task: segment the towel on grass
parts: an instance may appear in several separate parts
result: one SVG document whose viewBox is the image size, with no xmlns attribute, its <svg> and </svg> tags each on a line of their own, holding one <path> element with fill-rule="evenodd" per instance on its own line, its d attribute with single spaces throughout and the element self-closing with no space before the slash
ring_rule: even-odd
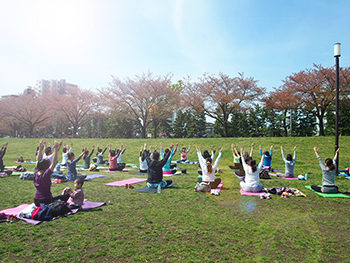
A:
<svg viewBox="0 0 350 263">
<path fill-rule="evenodd" d="M 326 197 L 341 198 L 350 198 L 350 196 L 348 196 L 344 194 L 339 192 L 337 193 L 323 193 L 314 191 L 311 187 L 312 186 L 306 186 L 304 187 L 316 193 L 321 196 Z"/>
<path fill-rule="evenodd" d="M 93 174 L 91 175 L 87 175 L 87 177 L 83 180 L 87 181 L 88 180 L 104 177 L 108 177 L 108 175 L 97 174 Z"/>
<path fill-rule="evenodd" d="M 123 186 L 127 184 L 135 184 L 135 183 L 147 181 L 147 179 L 145 178 L 129 178 L 131 179 L 120 180 L 122 181 L 117 181 L 109 183 L 104 184 L 106 185 L 113 186 Z"/>
<path fill-rule="evenodd" d="M 19 213 L 30 205 L 28 204 L 23 204 L 19 206 L 14 208 L 11 208 L 0 211 L 0 213 L 3 213 L 7 215 L 11 215 L 18 216 Z M 99 207 L 105 205 L 105 203 L 103 202 L 95 202 L 89 201 L 85 199 L 80 211 L 83 211 Z M 30 224 L 36 225 L 41 223 L 44 222 L 51 222 L 49 221 L 40 221 L 32 219 L 22 218 L 18 218 Z M 73 209 L 68 215 L 77 213 L 80 210 L 78 209 Z M 54 217 L 51 221 L 56 219 L 60 217 Z"/>
</svg>

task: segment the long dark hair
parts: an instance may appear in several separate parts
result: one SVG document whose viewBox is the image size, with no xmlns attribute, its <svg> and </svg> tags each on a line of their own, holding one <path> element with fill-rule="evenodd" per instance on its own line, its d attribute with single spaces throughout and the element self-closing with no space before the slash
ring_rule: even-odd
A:
<svg viewBox="0 0 350 263">
<path fill-rule="evenodd" d="M 285 158 L 289 161 L 290 161 L 294 160 L 292 159 L 292 155 L 291 154 L 287 154 L 287 158 Z"/>
<path fill-rule="evenodd" d="M 248 162 L 248 165 L 251 166 L 253 172 L 255 172 L 257 169 L 256 164 L 256 160 L 252 159 L 251 158 Z"/>
<path fill-rule="evenodd" d="M 43 171 L 47 170 L 50 166 L 50 160 L 46 159 L 42 159 L 37 163 L 37 167 L 39 171 Z"/>
<path fill-rule="evenodd" d="M 206 159 L 207 165 L 207 169 L 210 174 L 213 170 L 212 169 L 212 163 L 211 165 L 212 161 L 211 157 L 207 157 Z"/>
</svg>

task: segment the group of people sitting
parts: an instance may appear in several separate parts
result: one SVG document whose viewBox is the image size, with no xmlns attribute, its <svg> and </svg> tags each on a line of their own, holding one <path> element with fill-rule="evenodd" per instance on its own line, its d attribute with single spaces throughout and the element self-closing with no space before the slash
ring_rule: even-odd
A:
<svg viewBox="0 0 350 263">
<path fill-rule="evenodd" d="M 90 159 L 95 150 L 93 144 L 91 154 L 84 145 L 80 155 L 76 158 L 72 151 L 73 143 L 69 148 L 65 143 L 63 147 L 62 161 L 61 166 L 67 166 L 67 178 L 74 182 L 75 190 L 65 189 L 60 196 L 53 197 L 51 191 L 51 176 L 55 169 L 58 162 L 58 153 L 63 144 L 55 141 L 52 148 L 46 146 L 45 140 L 40 140 L 37 153 L 37 162 L 34 173 L 34 184 L 36 188 L 34 203 L 38 206 L 42 203 L 47 204 L 59 199 L 66 201 L 71 198 L 70 208 L 80 208 L 84 199 L 84 193 L 82 189 L 86 175 L 78 175 L 76 169 L 76 163 L 83 157 L 85 167 L 90 164 Z M 172 179 L 163 181 L 163 175 L 169 173 L 173 173 L 176 165 L 171 163 L 172 158 L 179 149 L 177 145 L 172 144 L 165 150 L 161 144 L 160 154 L 156 149 L 153 153 L 151 147 L 147 148 L 146 142 L 141 148 L 140 153 L 140 173 L 148 173 L 147 187 L 162 189 L 173 185 Z M 271 146 L 270 151 L 263 152 L 260 145 L 261 160 L 258 164 L 252 157 L 254 145 L 253 143 L 250 155 L 242 148 L 239 153 L 233 143 L 232 148 L 235 166 L 230 167 L 238 169 L 243 177 L 240 185 L 243 190 L 249 192 L 261 192 L 264 187 L 260 182 L 260 178 L 259 174 L 262 168 L 271 170 L 271 160 L 273 153 L 273 146 Z M 213 162 L 215 151 L 212 147 L 211 154 L 206 150 L 202 153 L 200 147 L 196 147 L 200 168 L 198 181 L 200 191 L 206 191 L 216 188 L 220 183 L 222 179 L 216 177 L 217 168 L 223 151 L 222 147 L 214 163 Z M 339 188 L 335 185 L 336 161 L 338 157 L 339 149 L 337 150 L 333 159 L 327 158 L 324 163 L 315 146 L 314 151 L 320 164 L 323 174 L 321 187 L 312 184 L 312 189 L 318 192 L 329 193 L 337 193 Z M 126 166 L 118 159 L 125 151 L 127 147 L 123 145 L 118 149 L 112 150 L 112 145 L 108 144 L 104 150 L 98 148 L 99 157 L 109 148 L 109 169 L 113 171 L 121 170 Z M 285 163 L 285 173 L 279 173 L 278 176 L 283 177 L 294 177 L 294 168 L 296 161 L 296 147 L 294 147 L 294 157 L 290 154 L 285 157 L 283 145 L 281 151 L 282 157 Z M 4 167 L 2 159 L 9 143 L 5 143 L 0 151 L 0 167 L 3 171 Z M 182 158 L 187 160 L 187 155 L 190 148 L 188 150 L 185 148 L 181 149 Z"/>
<path fill-rule="evenodd" d="M 243 146 L 240 152 L 237 151 L 236 146 L 232 144 L 232 149 L 234 160 L 234 166 L 230 166 L 230 168 L 239 170 L 239 174 L 242 178 L 240 185 L 243 190 L 247 192 L 260 192 L 265 188 L 260 182 L 261 169 L 265 169 L 272 172 L 271 163 L 273 152 L 273 146 L 270 147 L 270 152 L 268 151 L 263 152 L 261 146 L 259 146 L 261 158 L 259 164 L 252 158 L 254 146 L 253 142 L 250 154 L 244 151 Z M 330 193 L 338 193 L 338 188 L 335 184 L 336 166 L 339 150 L 338 148 L 333 159 L 327 158 L 324 163 L 318 153 L 318 149 L 314 146 L 314 151 L 319 161 L 322 172 L 322 187 L 313 184 L 311 187 L 315 192 Z M 281 152 L 282 158 L 285 163 L 285 173 L 276 173 L 276 176 L 286 178 L 294 178 L 294 168 L 296 161 L 296 146 L 294 146 L 294 156 L 288 153 L 286 158 L 285 155 L 283 146 L 281 146 Z"/>
</svg>

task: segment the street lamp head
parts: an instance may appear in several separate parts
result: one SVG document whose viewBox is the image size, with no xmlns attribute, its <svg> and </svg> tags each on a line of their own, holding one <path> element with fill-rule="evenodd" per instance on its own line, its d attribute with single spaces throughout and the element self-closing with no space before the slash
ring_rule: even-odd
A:
<svg viewBox="0 0 350 263">
<path fill-rule="evenodd" d="M 335 43 L 334 46 L 334 57 L 340 57 L 341 55 L 341 43 Z"/>
</svg>

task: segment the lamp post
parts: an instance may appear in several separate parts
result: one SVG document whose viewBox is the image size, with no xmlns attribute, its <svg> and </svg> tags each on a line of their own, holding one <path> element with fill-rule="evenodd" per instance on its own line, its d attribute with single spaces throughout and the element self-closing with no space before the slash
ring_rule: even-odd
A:
<svg viewBox="0 0 350 263">
<path fill-rule="evenodd" d="M 336 111 L 335 130 L 335 152 L 339 147 L 339 102 L 339 58 L 341 55 L 341 44 L 339 43 L 335 43 L 334 46 L 334 55 L 336 63 Z M 336 163 L 336 175 L 338 175 L 338 170 L 339 158 L 339 154 Z"/>
</svg>

